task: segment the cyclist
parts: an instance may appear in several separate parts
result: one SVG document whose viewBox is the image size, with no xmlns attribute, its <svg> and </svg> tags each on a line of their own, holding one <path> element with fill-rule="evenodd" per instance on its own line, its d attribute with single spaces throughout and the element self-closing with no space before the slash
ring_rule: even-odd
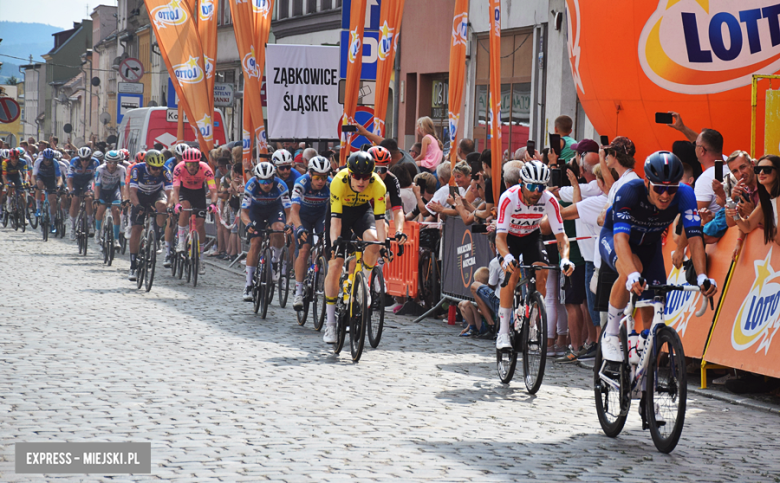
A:
<svg viewBox="0 0 780 483">
<path fill-rule="evenodd" d="M 174 169 L 178 164 L 182 162 L 184 152 L 191 147 L 185 143 L 179 143 L 174 147 L 173 152 L 174 156 L 166 160 L 165 167 L 169 169 L 173 173 Z"/>
<path fill-rule="evenodd" d="M 677 156 L 667 151 L 658 151 L 647 158 L 644 164 L 645 180 L 638 179 L 627 182 L 618 190 L 613 205 L 607 210 L 599 247 L 602 259 L 619 275 L 611 290 L 607 321 L 602 342 L 602 354 L 606 360 L 620 362 L 623 358 L 618 335 L 621 315 L 628 301 L 630 291 L 641 296 L 648 282 L 652 284 L 664 284 L 666 280 L 661 239 L 662 235 L 679 214 L 689 242 L 691 257 L 698 277 L 697 282 L 706 298 L 715 295 L 717 288 L 714 280 L 708 278 L 706 274 L 706 260 L 702 235 L 701 219 L 698 214 L 696 198 L 692 187 L 679 183 L 683 175 L 683 165 Z M 652 321 L 652 313 L 642 315 L 646 323 Z M 712 284 L 706 289 L 702 286 L 707 279 Z M 639 285 L 640 276 L 645 279 L 645 285 Z"/>
<path fill-rule="evenodd" d="M 327 324 L 323 339 L 327 343 L 337 343 L 337 336 L 335 312 L 338 292 L 338 283 L 344 262 L 343 242 L 350 239 L 352 234 L 365 241 L 381 241 L 386 239 L 386 231 L 384 221 L 386 188 L 379 175 L 374 172 L 375 163 L 373 157 L 366 152 L 360 151 L 350 155 L 347 161 L 347 167 L 341 170 L 332 180 L 330 190 L 330 207 L 331 215 L 328 233 L 332 244 L 332 255 L 329 261 L 329 267 L 325 282 Z M 365 250 L 363 259 L 364 273 L 370 281 L 370 273 L 377 261 L 380 249 L 379 245 L 370 245 Z"/>
<path fill-rule="evenodd" d="M 206 240 L 206 236 L 204 223 L 206 210 L 212 213 L 216 211 L 217 192 L 213 172 L 209 166 L 202 159 L 201 150 L 194 148 L 188 148 L 183 155 L 183 162 L 175 166 L 173 173 L 173 194 L 169 202 L 169 207 L 173 207 L 176 200 L 175 211 L 179 213 L 178 226 L 178 241 L 176 249 L 179 253 L 185 251 L 188 222 L 192 213 L 182 209 L 195 209 L 196 224 L 201 242 L 200 247 L 202 255 L 202 247 Z M 165 263 L 170 266 L 169 240 L 166 240 L 166 250 Z M 205 186 L 207 186 L 210 197 L 210 204 L 206 207 L 206 195 Z M 200 263 L 199 274 L 205 274 L 205 264 Z"/>
<path fill-rule="evenodd" d="M 89 236 L 94 236 L 93 209 L 92 204 L 93 194 L 91 184 L 98 166 L 99 162 L 92 157 L 92 150 L 87 146 L 79 148 L 77 157 L 71 160 L 67 181 L 71 197 L 70 217 L 71 227 L 70 239 L 75 240 L 75 232 L 76 218 L 79 207 L 79 198 L 83 194 L 86 201 L 86 209 L 88 218 Z"/>
<path fill-rule="evenodd" d="M 123 156 L 125 160 L 123 163 L 126 167 L 127 175 L 125 183 L 125 186 L 129 189 L 131 178 L 132 169 L 135 165 L 135 164 L 144 162 L 146 151 L 139 151 L 136 155 L 134 159 L 130 162 L 130 154 L 128 150 L 124 149 L 119 151 Z M 129 240 L 131 236 L 132 228 L 132 220 L 126 224 L 125 238 Z M 129 197 L 129 191 L 128 193 L 128 199 Z M 123 216 L 129 216 L 128 214 Z"/>
<path fill-rule="evenodd" d="M 10 201 L 15 190 L 22 188 L 28 181 L 28 169 L 26 161 L 20 155 L 16 149 L 3 150 L 3 155 L 6 159 L 2 161 L 2 176 L 3 182 L 7 188 L 6 200 Z"/>
<path fill-rule="evenodd" d="M 49 197 L 50 207 L 50 216 L 52 221 L 54 221 L 56 210 L 59 209 L 57 191 L 58 193 L 58 187 L 62 186 L 62 176 L 59 163 L 56 159 L 56 152 L 50 148 L 45 148 L 40 157 L 36 160 L 33 171 L 33 175 L 36 181 L 36 187 L 39 193 L 45 190 Z M 56 229 L 53 222 L 50 228 L 51 233 L 56 233 Z"/>
<path fill-rule="evenodd" d="M 97 159 L 100 164 L 102 164 L 104 161 L 104 153 L 100 151 L 94 151 L 93 154 L 93 158 Z"/>
<path fill-rule="evenodd" d="M 96 198 L 99 203 L 96 215 L 97 233 L 101 232 L 104 214 L 107 206 L 111 206 L 113 218 L 113 231 L 115 247 L 119 248 L 120 212 L 120 204 L 127 200 L 123 195 L 126 178 L 126 169 L 118 164 L 122 159 L 122 155 L 117 151 L 112 150 L 105 154 L 105 163 L 97 168 L 95 179 L 95 192 Z M 102 249 L 102 245 L 99 237 L 95 237 L 96 242 Z"/>
<path fill-rule="evenodd" d="M 165 157 L 158 150 L 149 150 L 145 155 L 144 162 L 137 163 L 131 168 L 129 187 L 129 197 L 132 205 L 131 218 L 132 227 L 129 241 L 131 265 L 129 277 L 131 281 L 136 280 L 137 270 L 137 258 L 143 226 L 146 216 L 155 210 L 163 213 L 157 216 L 157 227 L 161 227 L 165 220 L 165 212 L 168 194 L 172 187 L 172 174 L 164 168 Z"/>
<path fill-rule="evenodd" d="M 564 231 L 563 222 L 557 200 L 550 192 L 545 190 L 550 179 L 550 169 L 539 161 L 529 161 L 520 171 L 520 183 L 506 190 L 500 197 L 496 233 L 496 246 L 502 266 L 509 276 L 509 282 L 501 289 L 499 309 L 500 329 L 495 343 L 498 350 L 512 348 L 509 332 L 512 315 L 513 295 L 521 272 L 517 267 L 520 257 L 525 265 L 545 265 L 549 263 L 542 242 L 540 226 L 546 214 L 550 228 L 556 239 L 561 259 L 560 263 L 561 271 L 568 276 L 573 272 L 574 266 L 569 260 L 569 243 Z M 536 270 L 536 288 L 544 300 L 546 293 L 547 270 Z"/>
<path fill-rule="evenodd" d="M 373 146 L 366 151 L 374 157 L 375 165 L 375 171 L 383 182 L 386 188 L 390 206 L 393 212 L 393 218 L 395 230 L 395 239 L 399 245 L 403 245 L 408 237 L 403 233 L 405 217 L 403 209 L 403 203 L 401 197 L 400 184 L 397 178 L 394 174 L 389 172 L 389 167 L 392 157 L 389 151 L 385 147 L 379 146 Z"/>
<path fill-rule="evenodd" d="M 273 153 L 272 158 L 273 164 L 275 165 L 277 177 L 283 181 L 287 186 L 288 192 L 292 192 L 297 179 L 302 176 L 297 170 L 292 169 L 293 162 L 293 158 L 289 151 L 285 149 L 279 149 Z"/>
<path fill-rule="evenodd" d="M 130 163 L 130 154 L 129 150 L 125 149 L 120 149 L 119 152 L 122 156 L 122 159 L 123 157 L 122 163 L 128 171 L 129 173 Z"/>
<path fill-rule="evenodd" d="M 253 170 L 253 178 L 246 183 L 241 209 L 241 219 L 246 227 L 247 238 L 250 242 L 250 248 L 247 255 L 246 272 L 246 285 L 243 294 L 243 301 L 252 301 L 252 282 L 259 256 L 261 233 L 270 223 L 272 230 L 280 231 L 286 228 L 286 219 L 290 215 L 291 203 L 287 186 L 282 180 L 275 176 L 275 166 L 266 160 L 257 164 Z M 278 281 L 278 273 L 276 269 L 284 242 L 282 234 L 272 234 L 271 241 L 273 256 L 272 262 L 274 267 L 273 273 L 274 281 Z"/>
<path fill-rule="evenodd" d="M 303 280 L 306 274 L 306 266 L 312 244 L 312 236 L 314 232 L 323 233 L 326 214 L 330 193 L 330 162 L 322 156 L 316 156 L 309 161 L 307 174 L 301 176 L 295 184 L 292 195 L 291 224 L 296 227 L 296 237 L 298 242 L 299 252 L 295 264 L 296 288 L 293 306 L 294 310 L 301 310 L 303 306 Z"/>
</svg>

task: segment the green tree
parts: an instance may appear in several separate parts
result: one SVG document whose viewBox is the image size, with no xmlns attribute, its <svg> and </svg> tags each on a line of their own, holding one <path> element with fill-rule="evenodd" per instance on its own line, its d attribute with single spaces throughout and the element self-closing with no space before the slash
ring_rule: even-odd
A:
<svg viewBox="0 0 780 483">
<path fill-rule="evenodd" d="M 11 76 L 11 77 L 7 79 L 7 84 L 10 85 L 16 85 L 20 83 L 21 81 L 17 78 L 15 76 Z"/>
</svg>

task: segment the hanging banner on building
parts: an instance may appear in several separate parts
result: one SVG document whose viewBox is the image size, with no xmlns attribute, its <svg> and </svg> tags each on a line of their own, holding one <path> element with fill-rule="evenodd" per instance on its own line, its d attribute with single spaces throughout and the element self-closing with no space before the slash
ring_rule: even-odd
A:
<svg viewBox="0 0 780 483">
<path fill-rule="evenodd" d="M 356 111 L 363 57 L 363 40 L 366 6 L 366 1 L 352 1 L 350 11 L 349 42 L 346 53 L 347 58 L 346 89 L 345 99 L 341 121 L 342 126 L 354 124 L 354 116 Z M 340 138 L 340 166 L 344 166 L 350 153 L 350 144 L 353 133 L 347 132 Z M 341 56 L 345 54 L 342 49 Z"/>
<path fill-rule="evenodd" d="M 254 42 L 254 26 L 252 5 L 245 1 L 230 0 L 230 6 L 236 40 L 244 76 L 244 95 L 243 104 L 244 114 L 243 119 L 244 123 L 242 131 L 252 132 L 253 127 L 258 133 L 264 125 L 263 112 L 260 91 L 260 80 L 262 76 L 262 66 L 258 65 L 256 58 L 256 50 Z M 251 153 L 251 144 L 247 147 L 244 139 L 243 163 L 246 177 L 247 170 L 251 171 L 253 166 L 251 159 L 247 159 L 247 149 Z M 251 125 L 246 123 L 251 117 Z M 258 152 L 261 150 L 258 140 Z"/>
<path fill-rule="evenodd" d="M 198 0 L 198 31 L 203 49 L 206 79 L 209 94 L 214 92 L 215 76 L 215 60 L 217 57 L 217 18 L 218 2 L 214 0 Z M 209 98 L 213 119 L 214 100 L 213 96 Z"/>
<path fill-rule="evenodd" d="M 500 36 L 501 20 L 501 0 L 489 0 L 490 29 L 489 40 L 489 51 L 490 55 L 489 70 L 488 124 L 490 146 L 491 152 L 491 171 L 492 179 L 497 180 L 502 178 L 502 136 L 501 129 L 502 125 L 501 118 L 501 40 Z M 500 183 L 493 183 L 494 199 L 499 201 L 500 195 Z M 451 146 L 451 150 L 456 150 L 456 146 Z"/>
<path fill-rule="evenodd" d="M 390 82 L 394 67 L 394 63 L 403 14 L 404 0 L 384 0 L 381 5 L 380 22 L 380 34 L 377 52 L 378 57 L 377 66 L 376 96 L 374 107 L 375 113 L 373 131 L 376 135 L 385 136 L 385 118 L 389 99 L 388 92 Z"/>
<path fill-rule="evenodd" d="M 457 161 L 458 128 L 463 100 L 463 94 L 465 83 L 466 50 L 468 39 L 468 18 L 469 0 L 456 0 L 454 12 L 450 50 L 449 73 L 449 86 L 448 119 L 450 143 L 450 161 L 454 167 Z"/>
<path fill-rule="evenodd" d="M 174 86 L 180 98 L 186 102 L 184 108 L 188 117 L 195 125 L 202 150 L 209 151 L 213 148 L 213 111 L 208 100 L 213 97 L 205 82 L 206 77 L 203 50 L 195 23 L 190 12 L 177 0 L 144 0 L 166 66 L 171 77 L 178 80 Z"/>
<path fill-rule="evenodd" d="M 465 226 L 459 217 L 449 217 L 444 225 L 441 270 L 441 285 L 442 293 L 460 299 L 474 300 L 469 288 L 474 280 L 474 274 L 479 267 L 487 267 L 493 255 L 490 249 L 486 234 L 472 234 L 470 227 Z"/>
<path fill-rule="evenodd" d="M 266 107 L 264 88 L 265 79 L 264 74 L 266 62 L 266 46 L 270 35 L 272 14 L 274 6 L 274 0 L 253 0 L 252 4 L 254 31 L 256 51 L 256 59 L 259 70 L 260 78 L 258 81 L 259 85 L 261 100 L 261 106 Z M 265 121 L 260 115 L 261 123 L 255 129 L 255 140 L 259 155 L 268 153 L 267 133 Z"/>
<path fill-rule="evenodd" d="M 337 129 L 342 115 L 342 108 L 338 101 L 338 88 L 339 82 L 338 69 L 339 47 L 299 45 L 286 45 L 272 44 L 267 47 L 267 82 L 266 82 L 270 139 L 309 139 L 334 140 L 338 139 Z"/>
</svg>

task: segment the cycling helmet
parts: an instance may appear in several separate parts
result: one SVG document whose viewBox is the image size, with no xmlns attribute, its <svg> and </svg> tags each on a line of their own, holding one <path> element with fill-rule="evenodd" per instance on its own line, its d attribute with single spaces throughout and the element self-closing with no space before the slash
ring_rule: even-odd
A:
<svg viewBox="0 0 780 483">
<path fill-rule="evenodd" d="M 135 162 L 138 163 L 143 163 L 145 159 L 147 152 L 142 150 L 135 154 Z"/>
<path fill-rule="evenodd" d="M 10 159 L 18 159 L 20 158 L 20 154 L 18 150 L 16 148 L 12 148 L 11 150 L 10 148 L 8 155 Z"/>
<path fill-rule="evenodd" d="M 54 151 L 54 156 L 58 161 L 62 159 L 63 153 L 59 151 Z"/>
<path fill-rule="evenodd" d="M 6 159 L 8 156 L 8 149 L 0 149 L 0 159 Z"/>
<path fill-rule="evenodd" d="M 125 161 L 130 159 L 130 154 L 128 150 L 126 149 L 120 149 L 119 152 L 122 156 Z"/>
<path fill-rule="evenodd" d="M 314 173 L 319 174 L 327 174 L 330 172 L 331 168 L 329 161 L 325 157 L 321 156 L 314 156 L 308 163 L 308 170 Z"/>
<path fill-rule="evenodd" d="M 56 156 L 56 151 L 50 148 L 47 148 L 42 151 L 42 157 L 45 159 L 54 159 Z"/>
<path fill-rule="evenodd" d="M 149 166 L 156 167 L 162 167 L 165 162 L 165 157 L 160 151 L 152 149 L 145 152 L 144 162 Z"/>
<path fill-rule="evenodd" d="M 539 184 L 547 185 L 550 179 L 550 169 L 540 161 L 535 160 L 527 162 L 520 171 L 520 177 L 524 183 Z"/>
<path fill-rule="evenodd" d="M 198 149 L 190 147 L 183 152 L 182 158 L 185 163 L 199 163 L 201 160 L 201 153 Z"/>
<path fill-rule="evenodd" d="M 104 158 L 104 153 L 103 153 L 100 151 L 95 151 L 92 156 L 100 161 L 102 161 Z"/>
<path fill-rule="evenodd" d="M 372 155 L 377 165 L 386 165 L 390 163 L 391 159 L 391 155 L 389 151 L 385 147 L 379 146 L 374 146 L 369 148 L 367 152 Z"/>
<path fill-rule="evenodd" d="M 111 162 L 112 163 L 117 163 L 121 162 L 123 157 L 122 156 L 119 151 L 113 150 L 106 152 L 105 158 L 105 162 L 107 163 Z"/>
<path fill-rule="evenodd" d="M 273 164 L 276 166 L 281 166 L 292 165 L 293 161 L 292 155 L 285 149 L 281 149 L 274 152 L 272 156 Z"/>
<path fill-rule="evenodd" d="M 369 174 L 374 171 L 375 163 L 374 158 L 368 153 L 361 150 L 350 155 L 347 162 L 347 166 L 351 174 Z"/>
<path fill-rule="evenodd" d="M 87 159 L 91 157 L 92 153 L 92 150 L 88 147 L 85 146 L 78 149 L 78 157 L 83 159 Z"/>
<path fill-rule="evenodd" d="M 174 150 L 175 154 L 180 157 L 184 156 L 185 151 L 191 147 L 185 143 L 180 143 L 175 145 Z"/>
<path fill-rule="evenodd" d="M 264 161 L 257 164 L 253 169 L 252 173 L 256 178 L 261 179 L 269 179 L 274 177 L 275 173 L 275 168 L 273 164 L 266 161 Z"/>
<path fill-rule="evenodd" d="M 655 184 L 661 184 L 665 185 L 672 184 L 678 184 L 683 176 L 683 165 L 679 158 L 673 153 L 666 151 L 658 151 L 647 157 L 644 166 L 645 178 Z"/>
</svg>

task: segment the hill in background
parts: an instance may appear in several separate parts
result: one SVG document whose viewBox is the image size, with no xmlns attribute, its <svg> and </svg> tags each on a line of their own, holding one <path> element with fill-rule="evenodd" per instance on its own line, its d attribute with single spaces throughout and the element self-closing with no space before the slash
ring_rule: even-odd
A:
<svg viewBox="0 0 780 483">
<path fill-rule="evenodd" d="M 0 53 L 23 59 L 11 58 L 0 55 L 0 60 L 4 64 L 0 70 L 0 83 L 5 83 L 12 75 L 22 82 L 23 76 L 19 71 L 19 66 L 30 63 L 29 57 L 33 55 L 33 61 L 43 62 L 42 55 L 50 51 L 54 45 L 52 34 L 62 31 L 62 28 L 39 23 L 29 23 L 0 21 L 0 38 L 4 39 L 0 45 Z"/>
</svg>

